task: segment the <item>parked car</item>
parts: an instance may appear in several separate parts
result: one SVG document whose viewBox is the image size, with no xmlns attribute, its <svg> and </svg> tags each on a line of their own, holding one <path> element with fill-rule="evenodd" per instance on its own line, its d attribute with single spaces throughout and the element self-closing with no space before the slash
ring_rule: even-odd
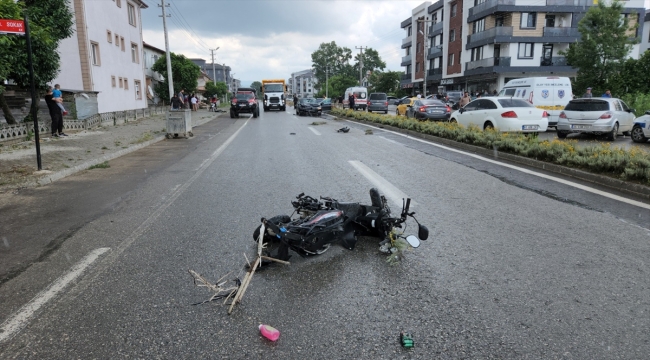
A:
<svg viewBox="0 0 650 360">
<path fill-rule="evenodd" d="M 465 126 L 475 125 L 483 129 L 495 128 L 503 132 L 513 132 L 536 133 L 546 131 L 548 126 L 548 113 L 544 110 L 536 108 L 525 100 L 506 97 L 492 97 L 488 98 L 480 98 L 473 101 L 451 114 L 451 122 L 457 122 Z"/>
<path fill-rule="evenodd" d="M 446 96 L 448 102 L 457 103 L 459 102 L 463 95 L 463 92 L 461 91 L 449 91 L 451 92 L 447 92 Z"/>
<path fill-rule="evenodd" d="M 403 96 L 405 97 L 400 98 L 395 101 L 395 105 L 400 105 L 405 99 L 409 99 L 411 97 L 407 96 Z"/>
<path fill-rule="evenodd" d="M 634 142 L 639 143 L 643 143 L 647 142 L 650 137 L 650 110 L 644 113 L 646 114 L 636 119 L 633 126 L 631 135 Z"/>
<path fill-rule="evenodd" d="M 322 109 L 319 103 L 316 99 L 310 98 L 302 98 L 298 100 L 298 105 L 296 109 L 297 115 L 300 116 L 308 115 L 311 116 L 321 116 Z"/>
<path fill-rule="evenodd" d="M 619 133 L 626 135 L 630 135 L 635 119 L 634 109 L 629 108 L 622 100 L 615 98 L 582 98 L 569 101 L 559 116 L 557 126 L 557 134 L 558 138 L 566 138 L 569 133 L 590 133 L 596 135 L 605 135 L 608 141 L 614 141 Z"/>
<path fill-rule="evenodd" d="M 396 97 L 392 96 L 387 96 L 387 100 L 389 105 L 395 105 L 396 101 L 400 100 Z"/>
<path fill-rule="evenodd" d="M 406 114 L 407 118 L 412 117 L 419 120 L 441 120 L 448 121 L 450 118 L 451 108 L 444 103 L 438 100 L 428 99 L 419 99 L 414 102 L 412 106 L 407 108 Z"/>
<path fill-rule="evenodd" d="M 418 100 L 416 97 L 412 97 L 414 98 L 402 99 L 396 109 L 396 115 L 398 116 L 402 115 L 406 115 L 406 112 L 409 106 L 412 106 L 414 102 Z"/>
<path fill-rule="evenodd" d="M 372 93 L 369 95 L 368 106 L 368 112 L 377 111 L 382 112 L 387 115 L 388 111 L 388 102 L 386 93 Z"/>
<path fill-rule="evenodd" d="M 331 111 L 332 103 L 332 99 L 330 98 L 325 98 L 320 102 L 321 110 L 324 111 Z"/>
<path fill-rule="evenodd" d="M 252 88 L 238 88 L 236 93 L 234 97 L 231 101 L 230 113 L 230 117 L 234 118 L 238 117 L 240 113 L 251 113 L 255 119 L 259 116 L 259 109 L 258 102 L 256 96 L 256 90 Z"/>
</svg>

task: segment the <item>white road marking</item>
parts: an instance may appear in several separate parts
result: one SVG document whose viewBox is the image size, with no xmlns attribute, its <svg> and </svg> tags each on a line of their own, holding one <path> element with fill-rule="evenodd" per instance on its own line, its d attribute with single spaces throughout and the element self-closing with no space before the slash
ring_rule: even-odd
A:
<svg viewBox="0 0 650 360">
<path fill-rule="evenodd" d="M 650 204 L 645 203 L 623 197 L 590 187 L 563 179 L 556 177 L 540 173 L 513 165 L 494 160 L 442 145 L 393 131 L 373 126 L 372 125 L 360 124 L 369 127 L 391 133 L 417 141 L 438 147 L 450 151 L 458 153 L 484 161 L 505 167 L 525 173 L 560 183 L 589 192 L 622 202 L 635 206 L 647 209 L 650 209 Z"/>
<path fill-rule="evenodd" d="M 99 256 L 110 250 L 110 248 L 98 248 L 91 252 L 79 262 L 71 268 L 69 272 L 60 277 L 46 289 L 37 294 L 30 302 L 26 304 L 14 314 L 5 321 L 0 328 L 0 343 L 10 339 L 18 332 L 25 327 L 38 309 L 52 299 L 68 285 L 83 273 L 86 268 L 99 258 Z"/>
<path fill-rule="evenodd" d="M 314 134 L 319 136 L 322 134 L 314 128 L 312 127 L 308 127 Z"/>
<path fill-rule="evenodd" d="M 401 208 L 403 204 L 401 200 L 409 197 L 403 192 L 386 180 L 360 161 L 350 160 L 349 163 L 375 186 L 381 191 L 379 192 L 383 194 L 394 204 Z M 413 199 L 411 202 L 411 207 L 417 204 Z"/>
</svg>

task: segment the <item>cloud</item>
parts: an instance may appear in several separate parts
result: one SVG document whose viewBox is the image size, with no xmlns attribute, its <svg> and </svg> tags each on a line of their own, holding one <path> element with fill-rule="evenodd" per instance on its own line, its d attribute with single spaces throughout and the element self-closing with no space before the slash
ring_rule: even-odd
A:
<svg viewBox="0 0 650 360">
<path fill-rule="evenodd" d="M 171 6 L 167 8 L 172 17 L 167 20 L 170 47 L 171 51 L 182 54 L 190 58 L 202 58 L 211 63 L 210 48 L 220 48 L 216 53 L 216 62 L 230 66 L 238 79 L 242 79 L 243 84 L 265 78 L 289 78 L 291 73 L 311 68 L 311 55 L 321 43 L 335 41 L 338 46 L 346 46 L 358 54 L 357 46 L 370 47 L 376 50 L 387 64 L 388 70 L 401 71 L 400 62 L 404 52 L 400 48 L 405 33 L 400 27 L 400 22 L 411 16 L 411 10 L 423 2 L 419 1 L 290 1 L 286 0 L 270 1 L 241 0 L 231 1 L 198 0 L 166 0 Z M 144 41 L 161 49 L 165 48 L 161 11 L 154 0 L 148 0 L 150 7 L 142 10 L 143 36 Z"/>
</svg>

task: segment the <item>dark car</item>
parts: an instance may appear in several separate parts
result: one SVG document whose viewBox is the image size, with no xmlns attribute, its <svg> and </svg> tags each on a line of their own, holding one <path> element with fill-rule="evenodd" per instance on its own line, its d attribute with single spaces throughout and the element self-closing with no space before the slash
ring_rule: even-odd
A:
<svg viewBox="0 0 650 360">
<path fill-rule="evenodd" d="M 404 100 L 409 99 L 410 99 L 410 96 L 405 96 L 396 100 L 395 101 L 394 105 L 400 105 Z"/>
<path fill-rule="evenodd" d="M 451 108 L 441 101 L 430 99 L 421 99 L 415 101 L 411 107 L 407 108 L 406 117 L 412 117 L 419 120 L 442 120 L 446 121 L 450 120 Z"/>
<path fill-rule="evenodd" d="M 326 111 L 331 111 L 332 103 L 332 99 L 330 98 L 324 98 L 320 103 L 321 109 L 323 112 Z"/>
<path fill-rule="evenodd" d="M 238 117 L 240 113 L 251 113 L 255 119 L 259 116 L 259 108 L 255 89 L 251 88 L 238 88 L 234 98 L 231 100 L 230 117 L 234 118 Z"/>
<path fill-rule="evenodd" d="M 391 105 L 395 105 L 396 103 L 399 99 L 397 97 L 391 96 L 387 96 L 388 104 Z"/>
<path fill-rule="evenodd" d="M 368 112 L 377 111 L 383 112 L 384 114 L 388 114 L 388 102 L 386 93 L 370 93 L 368 103 L 368 109 L 367 107 Z"/>
<path fill-rule="evenodd" d="M 298 100 L 298 105 L 296 111 L 298 116 L 308 115 L 311 116 L 321 116 L 322 110 L 320 103 L 317 99 L 309 98 L 303 98 Z"/>
</svg>

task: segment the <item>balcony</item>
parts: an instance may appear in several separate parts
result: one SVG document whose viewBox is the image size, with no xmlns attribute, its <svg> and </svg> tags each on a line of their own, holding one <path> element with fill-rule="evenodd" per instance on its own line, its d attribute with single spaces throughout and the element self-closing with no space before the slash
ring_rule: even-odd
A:
<svg viewBox="0 0 650 360">
<path fill-rule="evenodd" d="M 412 61 L 412 55 L 408 55 L 403 57 L 402 58 L 401 66 L 404 66 L 411 65 Z"/>
<path fill-rule="evenodd" d="M 546 59 L 542 57 L 541 59 L 540 57 L 540 66 L 570 66 L 567 62 L 567 61 L 566 57 L 553 57 L 549 59 L 548 58 Z"/>
<path fill-rule="evenodd" d="M 402 81 L 407 80 L 409 80 L 409 82 L 412 78 L 412 73 L 406 73 L 401 75 L 401 79 Z"/>
<path fill-rule="evenodd" d="M 570 37 L 576 40 L 580 35 L 578 28 L 568 27 L 543 27 L 543 37 Z"/>
<path fill-rule="evenodd" d="M 406 37 L 402 40 L 402 46 L 406 45 L 407 44 L 412 42 L 412 38 L 410 35 Z"/>
<path fill-rule="evenodd" d="M 487 58 L 470 62 L 466 62 L 466 66 L 465 71 L 473 70 L 475 69 L 492 67 L 497 66 L 510 66 L 510 62 L 511 58 L 509 57 L 501 57 L 497 58 Z"/>
<path fill-rule="evenodd" d="M 469 18 L 476 14 L 495 8 L 500 5 L 515 6 L 515 0 L 488 0 L 484 2 L 469 9 Z M 563 1 L 559 0 L 557 1 Z"/>
<path fill-rule="evenodd" d="M 513 33 L 513 27 L 496 27 L 474 34 L 468 35 L 467 46 L 468 49 L 472 47 L 470 45 L 477 46 L 495 42 L 496 38 L 501 36 L 512 37 Z"/>
<path fill-rule="evenodd" d="M 441 21 L 429 27 L 428 36 L 431 37 L 441 34 L 443 31 L 443 22 Z"/>
<path fill-rule="evenodd" d="M 443 53 L 442 45 L 437 45 L 439 46 L 435 46 L 429 49 L 427 59 L 435 58 L 437 57 L 441 57 Z"/>
<path fill-rule="evenodd" d="M 549 6 L 578 6 L 582 7 L 586 6 L 590 6 L 594 5 L 594 1 L 592 0 L 546 0 L 546 5 Z"/>
<path fill-rule="evenodd" d="M 435 69 L 431 69 L 427 70 L 427 80 L 438 80 L 442 79 L 442 68 L 433 68 Z"/>
</svg>

